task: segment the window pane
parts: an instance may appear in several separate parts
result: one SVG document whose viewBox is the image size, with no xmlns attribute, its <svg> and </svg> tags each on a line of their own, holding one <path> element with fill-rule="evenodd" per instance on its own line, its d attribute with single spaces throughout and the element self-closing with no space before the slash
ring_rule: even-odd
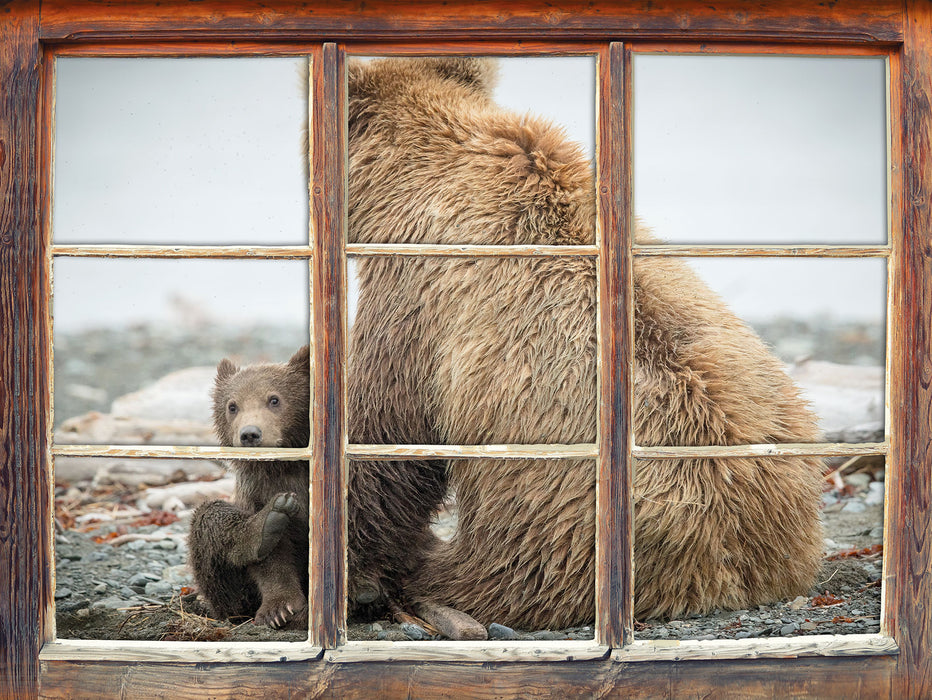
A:
<svg viewBox="0 0 932 700">
<path fill-rule="evenodd" d="M 403 494 L 404 472 L 426 468 L 428 464 L 351 462 L 349 468 L 349 541 L 350 639 L 438 639 L 436 632 L 427 628 L 428 633 L 393 621 L 383 601 L 367 606 L 358 599 L 371 596 L 380 585 L 387 592 L 398 573 L 411 572 L 409 594 L 467 613 L 487 629 L 491 639 L 526 640 L 592 640 L 594 635 L 595 499 L 595 463 L 589 460 L 450 460 L 448 468 L 450 492 L 430 521 L 430 531 L 421 535 L 413 529 L 391 547 L 372 540 L 372 536 L 411 518 L 410 493 Z M 429 548 L 413 546 L 423 539 L 433 543 Z"/>
<path fill-rule="evenodd" d="M 807 57 L 635 55 L 634 60 L 634 211 L 661 241 L 676 243 L 876 244 L 886 242 L 887 168 L 885 60 L 878 58 L 813 58 Z"/>
<path fill-rule="evenodd" d="M 55 442 L 70 444 L 216 444 L 211 413 L 211 393 L 219 361 L 227 356 L 239 365 L 260 362 L 284 363 L 309 340 L 307 263 L 293 261 L 157 260 L 57 258 L 54 264 L 54 298 Z"/>
<path fill-rule="evenodd" d="M 884 462 L 882 457 L 864 457 L 853 460 L 829 460 L 830 475 L 821 482 L 820 514 L 810 512 L 779 483 L 784 470 L 779 459 L 768 460 L 776 472 L 748 468 L 757 460 L 636 461 L 635 487 L 635 637 L 639 639 L 735 639 L 880 632 L 883 524 Z M 665 616 L 652 614 L 650 608 L 662 603 L 669 608 L 689 598 L 711 602 L 701 614 L 679 608 Z M 714 479 L 729 488 L 709 488 Z"/>
<path fill-rule="evenodd" d="M 189 244 L 305 244 L 308 239 L 307 182 L 303 132 L 307 118 L 304 58 L 197 58 L 171 59 L 61 58 L 56 60 L 55 173 L 53 221 L 55 243 Z"/>
<path fill-rule="evenodd" d="M 305 630 L 274 630 L 264 625 L 246 624 L 259 606 L 253 574 L 214 565 L 200 567 L 227 585 L 225 600 L 244 606 L 225 621 L 204 602 L 206 591 L 198 586 L 211 580 L 207 574 L 195 577 L 192 550 L 200 547 L 189 534 L 194 510 L 201 504 L 218 501 L 221 508 L 233 509 L 234 481 L 216 462 L 198 460 L 117 459 L 56 457 L 55 461 L 55 580 L 56 632 L 58 639 L 130 639 L 160 641 L 300 641 L 308 638 Z M 212 545 L 233 549 L 246 538 L 222 539 L 246 518 L 242 514 L 224 519 L 224 528 L 214 528 Z M 279 544 L 268 557 L 277 557 L 283 569 L 289 562 Z M 306 544 L 304 558 L 289 566 L 306 569 Z M 306 577 L 293 580 L 306 587 Z"/>
<path fill-rule="evenodd" d="M 639 445 L 718 445 L 775 442 L 869 442 L 884 440 L 885 287 L 887 266 L 883 259 L 689 259 L 636 258 L 634 264 L 636 290 L 635 439 Z M 791 398 L 798 388 L 801 399 Z"/>
</svg>

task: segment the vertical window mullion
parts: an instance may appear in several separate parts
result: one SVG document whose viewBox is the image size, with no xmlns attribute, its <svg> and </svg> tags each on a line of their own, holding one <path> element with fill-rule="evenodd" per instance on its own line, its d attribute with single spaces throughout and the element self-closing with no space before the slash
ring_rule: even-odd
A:
<svg viewBox="0 0 932 700">
<path fill-rule="evenodd" d="M 633 229 L 629 129 L 630 117 L 630 57 L 623 44 L 614 41 L 602 51 L 599 58 L 598 149 L 598 205 L 599 275 L 599 451 L 596 504 L 597 511 L 596 624 L 599 643 L 615 647 L 630 643 L 633 637 L 633 515 L 631 450 L 632 444 L 631 384 L 633 371 L 633 307 L 630 234 Z"/>
<path fill-rule="evenodd" d="M 344 50 L 335 43 L 325 43 L 312 56 L 310 74 L 310 187 L 313 255 L 312 266 L 313 369 L 312 456 L 310 467 L 310 556 L 309 619 L 311 643 L 331 648 L 345 642 L 345 505 L 344 490 L 345 430 L 344 414 L 345 322 L 345 165 L 346 143 Z"/>
</svg>

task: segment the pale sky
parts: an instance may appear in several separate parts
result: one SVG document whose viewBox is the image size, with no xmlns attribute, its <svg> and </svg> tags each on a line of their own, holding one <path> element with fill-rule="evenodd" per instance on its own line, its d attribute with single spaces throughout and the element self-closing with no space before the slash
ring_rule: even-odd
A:
<svg viewBox="0 0 932 700">
<path fill-rule="evenodd" d="M 679 56 L 636 56 L 634 63 L 634 212 L 662 238 L 676 243 L 882 243 L 886 237 L 885 67 L 881 59 Z M 56 243 L 297 244 L 307 241 L 308 213 L 300 147 L 306 108 L 299 80 L 299 58 L 179 59 L 111 59 L 59 58 L 56 87 L 56 137 L 53 230 Z M 58 258 L 55 264 L 55 325 L 60 330 L 170 317 L 179 303 L 199 305 L 206 316 L 222 322 L 247 325 L 260 319 L 306 325 L 307 273 L 301 262 L 79 260 Z M 876 260 L 702 260 L 694 267 L 743 317 L 754 320 L 806 309 L 805 314 L 875 321 L 883 317 L 884 263 Z M 503 58 L 496 99 L 505 108 L 548 116 L 592 153 L 595 129 L 595 60 L 589 57 Z"/>
</svg>

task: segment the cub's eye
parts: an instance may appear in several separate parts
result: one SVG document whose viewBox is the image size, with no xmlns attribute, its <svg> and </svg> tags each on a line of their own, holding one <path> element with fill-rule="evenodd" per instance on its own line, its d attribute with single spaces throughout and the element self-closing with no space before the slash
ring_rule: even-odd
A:
<svg viewBox="0 0 932 700">
<path fill-rule="evenodd" d="M 230 402 L 228 405 L 228 411 L 230 414 L 234 414 L 237 412 L 238 408 L 237 404 L 234 402 Z"/>
<path fill-rule="evenodd" d="M 280 402 L 279 397 L 273 395 L 273 396 L 269 397 L 268 401 L 268 405 L 271 407 L 276 407 L 278 406 Z"/>
</svg>

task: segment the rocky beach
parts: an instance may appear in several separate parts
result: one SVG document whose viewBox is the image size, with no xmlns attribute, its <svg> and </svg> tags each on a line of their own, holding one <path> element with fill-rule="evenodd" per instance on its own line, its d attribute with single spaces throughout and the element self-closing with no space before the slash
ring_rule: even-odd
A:
<svg viewBox="0 0 932 700">
<path fill-rule="evenodd" d="M 305 633 L 273 631 L 244 620 L 220 622 L 207 617 L 187 567 L 187 530 L 192 510 L 200 500 L 229 497 L 233 483 L 221 464 L 210 461 L 59 457 L 55 464 L 56 621 L 58 638 L 182 640 L 303 640 Z M 228 356 L 241 363 L 285 360 L 307 340 L 307 330 L 271 327 L 185 330 L 139 326 L 131 328 L 84 331 L 55 337 L 55 440 L 57 444 L 215 445 L 210 423 L 209 393 L 217 361 Z M 881 458 L 829 459 L 822 498 L 826 556 L 818 582 L 806 595 L 749 610 L 726 611 L 680 620 L 636 622 L 635 637 L 641 639 L 726 639 L 879 632 L 883 527 L 884 465 Z M 854 442 L 883 440 L 883 332 L 878 326 L 832 323 L 823 319 L 809 322 L 783 320 L 756 328 L 783 360 L 819 414 L 827 441 Z M 436 632 L 403 615 L 401 619 L 354 621 L 349 630 L 350 639 L 433 639 Z M 592 639 L 592 627 L 557 630 L 515 630 L 493 623 L 489 629 L 490 639 Z M 434 525 L 439 536 L 451 537 L 457 525 L 453 499 Z"/>
</svg>

